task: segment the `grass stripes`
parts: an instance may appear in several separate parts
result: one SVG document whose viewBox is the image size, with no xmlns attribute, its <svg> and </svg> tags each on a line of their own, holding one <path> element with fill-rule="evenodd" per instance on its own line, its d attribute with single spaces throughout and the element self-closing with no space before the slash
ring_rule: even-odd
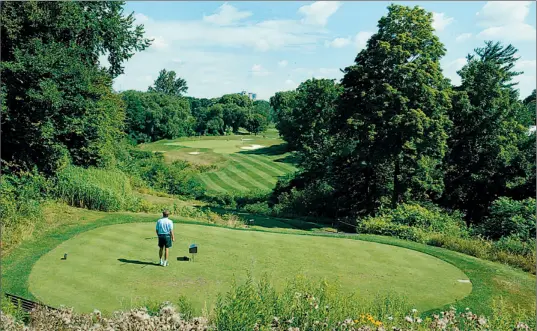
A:
<svg viewBox="0 0 537 331">
<path fill-rule="evenodd" d="M 269 191 L 274 187 L 279 177 L 291 172 L 296 168 L 291 165 L 276 162 L 266 157 L 234 153 L 225 156 L 227 160 L 226 165 L 220 170 L 200 175 L 201 179 L 209 191 L 228 192 L 241 192 L 259 189 Z"/>
</svg>

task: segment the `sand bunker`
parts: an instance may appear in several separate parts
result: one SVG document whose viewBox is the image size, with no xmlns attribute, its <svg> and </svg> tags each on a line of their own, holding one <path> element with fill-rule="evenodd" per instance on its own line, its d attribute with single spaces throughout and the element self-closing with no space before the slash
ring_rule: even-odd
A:
<svg viewBox="0 0 537 331">
<path fill-rule="evenodd" d="M 241 149 L 249 150 L 253 150 L 258 149 L 266 146 L 261 145 L 257 145 L 253 144 L 255 145 L 241 147 Z"/>
<path fill-rule="evenodd" d="M 197 155 L 201 153 L 199 152 L 189 152 L 188 154 L 193 155 Z"/>
</svg>

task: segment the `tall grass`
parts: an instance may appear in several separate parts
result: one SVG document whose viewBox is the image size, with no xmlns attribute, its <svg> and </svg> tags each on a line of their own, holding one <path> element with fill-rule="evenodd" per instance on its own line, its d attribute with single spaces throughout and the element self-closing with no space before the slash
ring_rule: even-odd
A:
<svg viewBox="0 0 537 331">
<path fill-rule="evenodd" d="M 289 282 L 283 291 L 276 291 L 266 278 L 256 281 L 249 277 L 243 284 L 233 284 L 229 292 L 221 295 L 216 306 L 211 312 L 205 311 L 202 317 L 194 318 L 192 308 L 184 296 L 176 304 L 168 303 L 159 304 L 150 302 L 145 307 L 123 312 L 117 312 L 110 317 L 105 317 L 97 309 L 91 314 L 77 315 L 70 309 L 48 310 L 42 309 L 31 312 L 26 327 L 13 307 L 2 306 L 1 322 L 4 330 L 103 330 L 223 330 L 259 330 L 284 331 L 317 330 L 377 331 L 396 330 L 483 330 L 535 330 L 535 313 L 508 307 L 500 300 L 495 300 L 492 307 L 492 314 L 488 316 L 475 314 L 468 307 L 463 311 L 457 311 L 453 308 L 433 315 L 420 312 L 414 309 L 401 298 L 393 296 L 379 297 L 369 301 L 341 291 L 337 284 L 325 282 L 316 282 L 303 278 L 297 278 Z"/>
<path fill-rule="evenodd" d="M 129 210 L 136 209 L 140 201 L 133 194 L 129 179 L 124 173 L 119 170 L 113 169 L 107 170 L 95 168 L 84 168 L 69 166 L 57 174 L 57 184 L 55 190 L 55 196 L 72 206 L 103 211 L 110 211 Z"/>
<path fill-rule="evenodd" d="M 1 238 L 0 243 L 2 250 L 3 255 L 26 238 L 31 236 L 36 225 L 43 220 L 42 202 L 43 204 L 47 192 L 52 184 L 46 179 L 35 172 L 22 173 L 17 175 L 2 175 L 0 182 L 0 228 Z"/>
</svg>

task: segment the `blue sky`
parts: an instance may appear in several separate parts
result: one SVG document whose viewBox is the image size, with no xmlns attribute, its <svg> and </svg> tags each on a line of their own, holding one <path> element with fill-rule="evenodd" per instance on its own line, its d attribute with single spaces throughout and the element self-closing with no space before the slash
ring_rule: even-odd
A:
<svg viewBox="0 0 537 331">
<path fill-rule="evenodd" d="M 146 36 L 155 39 L 150 48 L 133 56 L 125 65 L 125 74 L 115 79 L 114 87 L 119 90 L 133 89 L 146 90 L 163 68 L 176 71 L 178 75 L 186 79 L 189 87 L 188 95 L 199 97 L 215 97 L 244 90 L 258 94 L 258 98 L 267 99 L 277 91 L 294 89 L 303 81 L 311 77 L 340 79 L 342 75 L 339 70 L 352 64 L 356 55 L 371 35 L 376 32 L 378 20 L 387 13 L 387 6 L 392 2 L 323 2 L 273 2 L 160 2 L 126 2 L 125 13 L 135 12 L 136 22 L 145 25 Z M 517 69 L 526 72 L 517 78 L 521 95 L 525 98 L 536 86 L 536 40 L 535 3 L 530 1 L 480 2 L 445 2 L 396 2 L 411 6 L 418 5 L 433 13 L 436 33 L 447 49 L 447 54 L 441 61 L 444 74 L 456 84 L 460 82 L 456 71 L 464 65 L 466 55 L 484 44 L 484 40 L 494 40 L 513 44 L 518 50 L 519 59 Z"/>
</svg>

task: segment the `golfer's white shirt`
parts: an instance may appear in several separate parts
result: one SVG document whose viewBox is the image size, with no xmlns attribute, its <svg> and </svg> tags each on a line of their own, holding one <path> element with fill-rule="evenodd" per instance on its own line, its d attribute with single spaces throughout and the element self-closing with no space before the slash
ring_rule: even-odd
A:
<svg viewBox="0 0 537 331">
<path fill-rule="evenodd" d="M 158 220 L 156 226 L 156 230 L 159 235 L 164 234 L 170 234 L 173 229 L 173 223 L 170 219 L 166 217 L 167 218 L 162 218 Z"/>
</svg>

